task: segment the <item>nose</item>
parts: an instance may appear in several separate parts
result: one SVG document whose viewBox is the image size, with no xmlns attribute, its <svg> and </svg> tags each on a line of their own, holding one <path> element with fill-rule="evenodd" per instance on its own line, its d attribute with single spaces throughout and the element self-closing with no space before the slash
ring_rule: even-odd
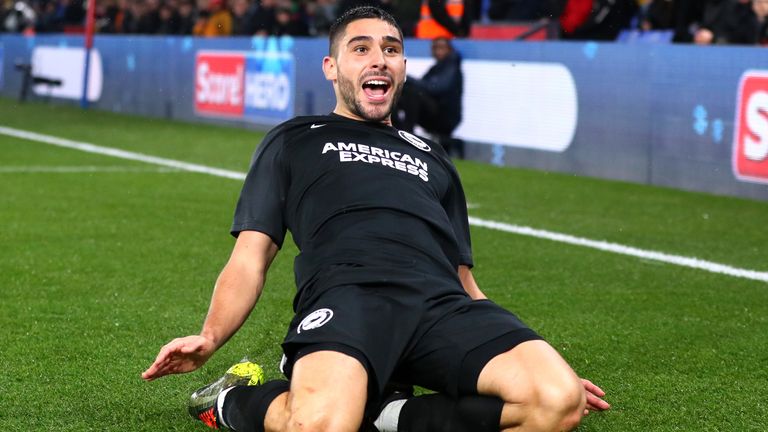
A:
<svg viewBox="0 0 768 432">
<path fill-rule="evenodd" d="M 379 49 L 372 52 L 371 66 L 376 69 L 385 70 L 387 67 L 386 62 L 386 58 L 383 50 Z"/>
</svg>

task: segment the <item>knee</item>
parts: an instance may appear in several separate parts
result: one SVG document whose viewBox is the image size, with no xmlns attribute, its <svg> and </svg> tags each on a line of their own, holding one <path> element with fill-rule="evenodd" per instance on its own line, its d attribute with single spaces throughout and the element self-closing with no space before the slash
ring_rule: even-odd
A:
<svg viewBox="0 0 768 432">
<path fill-rule="evenodd" d="M 539 387 L 536 391 L 536 407 L 534 416 L 536 423 L 540 423 L 538 430 L 553 431 L 569 431 L 575 429 L 579 424 L 582 418 L 586 403 L 586 398 L 583 386 L 577 378 L 554 384 L 550 383 Z"/>
<path fill-rule="evenodd" d="M 345 419 L 341 416 L 334 415 L 331 411 L 315 412 L 299 411 L 291 414 L 286 424 L 285 432 L 357 432 L 359 426 L 351 419 Z"/>
</svg>

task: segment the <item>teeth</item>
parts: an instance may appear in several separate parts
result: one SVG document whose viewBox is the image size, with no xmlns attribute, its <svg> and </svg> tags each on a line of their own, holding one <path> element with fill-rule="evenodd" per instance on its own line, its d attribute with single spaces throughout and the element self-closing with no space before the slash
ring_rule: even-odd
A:
<svg viewBox="0 0 768 432">
<path fill-rule="evenodd" d="M 379 85 L 383 86 L 387 85 L 387 82 L 379 80 L 370 80 L 372 81 L 368 81 L 364 84 L 371 85 Z"/>
</svg>

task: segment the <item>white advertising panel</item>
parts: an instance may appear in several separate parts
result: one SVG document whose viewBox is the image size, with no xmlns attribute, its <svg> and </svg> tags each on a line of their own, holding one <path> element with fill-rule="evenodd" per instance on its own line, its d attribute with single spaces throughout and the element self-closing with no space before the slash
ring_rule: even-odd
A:
<svg viewBox="0 0 768 432">
<path fill-rule="evenodd" d="M 43 84 L 36 85 L 33 89 L 36 95 L 80 100 L 83 92 L 85 60 L 85 49 L 80 47 L 64 47 L 40 46 L 34 48 L 32 55 L 32 75 L 55 79 L 59 79 L 63 82 L 61 86 L 50 86 Z M 101 95 L 103 84 L 103 71 L 101 57 L 97 49 L 91 49 L 88 89 L 87 97 L 89 101 L 97 101 Z"/>
<path fill-rule="evenodd" d="M 554 63 L 471 60 L 463 60 L 462 67 L 464 77 L 463 120 L 453 135 L 467 140 L 555 152 L 564 152 L 573 141 L 578 121 L 578 100 L 576 87 L 572 74 L 565 65 Z M 414 76 L 422 76 L 434 62 L 431 58 L 408 58 L 407 66 L 408 74 Z"/>
</svg>

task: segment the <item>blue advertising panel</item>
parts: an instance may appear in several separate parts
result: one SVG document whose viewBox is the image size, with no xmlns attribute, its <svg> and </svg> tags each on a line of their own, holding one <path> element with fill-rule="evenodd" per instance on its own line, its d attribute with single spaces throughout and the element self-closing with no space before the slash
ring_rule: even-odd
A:
<svg viewBox="0 0 768 432">
<path fill-rule="evenodd" d="M 3 46 L 0 42 L 0 90 L 4 89 L 3 88 L 4 82 L 3 76 L 4 78 L 4 53 Z"/>
<path fill-rule="evenodd" d="M 274 125 L 294 117 L 295 96 L 295 67 L 294 56 L 290 49 L 293 43 L 286 39 L 270 38 L 256 50 L 245 51 L 237 50 L 196 50 L 194 86 L 195 114 L 199 116 L 244 121 L 262 125 Z"/>
<path fill-rule="evenodd" d="M 462 55 L 464 81 L 463 120 L 454 134 L 466 142 L 466 157 L 495 164 L 526 167 L 768 200 L 768 59 L 760 47 L 706 47 L 666 44 L 624 44 L 585 42 L 519 42 L 458 40 L 455 44 Z M 101 54 L 103 85 L 93 108 L 190 121 L 210 122 L 264 129 L 297 115 L 330 113 L 335 104 L 333 86 L 324 79 L 321 66 L 329 46 L 325 39 L 152 37 L 97 35 L 94 48 Z M 43 35 L 32 38 L 0 34 L 0 94 L 10 97 L 18 94 L 21 78 L 2 57 L 41 64 L 58 56 L 75 56 L 83 38 L 63 35 Z M 407 40 L 408 75 L 422 75 L 432 64 L 429 41 Z M 63 100 L 52 94 L 51 101 Z"/>
<path fill-rule="evenodd" d="M 247 55 L 246 60 L 245 87 L 245 110 L 244 114 L 247 118 L 271 124 L 275 124 L 290 119 L 294 114 L 294 94 L 295 68 L 293 56 L 290 52 L 258 52 Z"/>
</svg>

